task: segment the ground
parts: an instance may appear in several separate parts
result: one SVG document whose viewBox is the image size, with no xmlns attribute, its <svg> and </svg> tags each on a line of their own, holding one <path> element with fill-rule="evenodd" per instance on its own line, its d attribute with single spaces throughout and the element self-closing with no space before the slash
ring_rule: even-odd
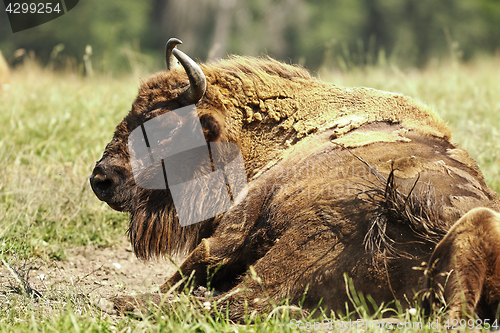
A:
<svg viewBox="0 0 500 333">
<path fill-rule="evenodd" d="M 66 258 L 62 260 L 49 259 L 45 260 L 37 259 L 31 260 L 23 270 L 23 262 L 9 263 L 10 267 L 24 274 L 31 267 L 28 281 L 31 288 L 37 291 L 49 300 L 57 301 L 56 294 L 68 291 L 77 291 L 79 295 L 85 295 L 94 304 L 99 304 L 101 299 L 109 299 L 117 295 L 125 294 L 132 295 L 147 292 L 157 291 L 159 286 L 165 282 L 175 271 L 175 265 L 166 258 L 145 262 L 137 259 L 128 240 L 124 237 L 109 247 L 82 246 L 66 250 Z M 4 263 L 0 267 L 0 304 L 7 305 L 12 297 L 13 287 L 20 286 L 13 273 Z M 178 257 L 175 261 L 180 262 Z"/>
</svg>

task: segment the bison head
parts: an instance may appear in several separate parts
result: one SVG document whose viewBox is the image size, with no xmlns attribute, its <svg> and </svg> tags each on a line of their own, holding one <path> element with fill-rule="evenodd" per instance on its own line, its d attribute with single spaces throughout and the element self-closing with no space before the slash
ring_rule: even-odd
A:
<svg viewBox="0 0 500 333">
<path fill-rule="evenodd" d="M 182 42 L 176 39 L 169 39 L 166 48 L 166 57 L 168 72 L 158 74 L 143 84 L 129 114 L 117 127 L 113 138 L 107 146 L 101 159 L 97 162 L 90 178 L 90 184 L 96 196 L 115 210 L 131 212 L 131 222 L 129 234 L 137 256 L 144 258 L 163 253 L 170 253 L 197 242 L 196 237 L 189 239 L 188 234 L 193 233 L 193 228 L 199 231 L 207 227 L 207 223 L 186 228 L 178 227 L 176 214 L 172 206 L 172 196 L 168 189 L 155 189 L 139 187 L 131 163 L 130 138 L 133 131 L 143 128 L 147 121 L 183 107 L 199 103 L 206 90 L 206 81 L 205 76 L 199 66 L 185 54 L 174 47 Z M 174 141 L 176 137 L 192 128 L 193 117 L 182 117 L 173 113 L 173 117 L 164 118 L 161 127 L 161 142 L 155 142 L 156 146 L 163 146 L 163 149 L 168 149 L 168 143 Z M 201 108 L 196 110 L 206 141 L 216 141 L 222 131 L 216 116 L 205 112 Z M 185 71 L 190 84 L 186 87 L 185 77 L 180 73 L 182 69 L 174 68 L 178 59 Z M 154 177 L 150 171 L 141 177 Z"/>
<path fill-rule="evenodd" d="M 99 199 L 106 202 L 112 208 L 120 211 L 126 209 L 127 203 L 133 194 L 134 184 L 129 180 L 133 179 L 131 172 L 129 151 L 124 149 L 127 145 L 127 140 L 131 131 L 146 121 L 161 114 L 183 106 L 197 103 L 204 94 L 206 87 L 205 77 L 199 66 L 186 55 L 173 47 L 182 42 L 174 38 L 167 43 L 166 59 L 169 70 L 175 66 L 175 58 L 182 64 L 188 76 L 190 85 L 186 90 L 174 98 L 157 102 L 144 113 L 141 95 L 136 101 L 129 115 L 123 122 L 119 124 L 112 140 L 107 146 L 102 158 L 97 162 L 90 179 L 91 186 L 94 192 Z M 172 140 L 172 138 L 180 127 L 190 125 L 183 123 L 182 117 L 170 117 L 170 124 L 163 124 L 162 129 L 169 132 L 164 134 L 166 141 Z M 211 127 L 210 117 L 206 115 L 200 119 L 207 126 L 207 134 L 215 137 L 218 125 L 215 121 Z"/>
</svg>

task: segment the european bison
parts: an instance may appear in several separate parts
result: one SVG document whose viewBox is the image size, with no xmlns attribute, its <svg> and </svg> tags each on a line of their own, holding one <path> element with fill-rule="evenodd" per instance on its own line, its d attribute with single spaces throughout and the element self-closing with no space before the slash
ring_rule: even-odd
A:
<svg viewBox="0 0 500 333">
<path fill-rule="evenodd" d="M 218 306 L 229 306 L 229 318 L 241 321 L 246 311 L 265 312 L 286 297 L 295 305 L 305 296 L 303 309 L 313 309 L 321 302 L 322 307 L 341 312 L 349 302 L 343 274 L 350 278 L 356 291 L 369 295 L 379 304 L 397 300 L 404 307 L 414 306 L 415 294 L 422 294 L 426 308 L 440 301 L 447 302 L 452 317 L 474 312 L 482 318 L 494 318 L 500 299 L 500 214 L 500 200 L 487 185 L 477 165 L 464 150 L 452 144 L 450 130 L 431 110 L 403 96 L 365 88 L 343 88 L 314 79 L 304 69 L 268 59 L 237 57 L 199 66 L 175 47 L 180 41 L 173 39 L 167 43 L 167 64 L 170 71 L 157 73 L 143 83 L 129 113 L 117 127 L 114 136 L 94 168 L 90 181 L 95 194 L 113 208 L 130 214 L 129 236 L 136 254 L 141 260 L 188 250 L 189 254 L 178 271 L 159 290 L 164 293 L 186 276 L 193 274 L 194 284 L 204 286 L 210 277 L 212 287 L 222 293 L 214 299 L 223 300 Z M 131 167 L 129 135 L 149 120 L 194 103 L 207 142 L 227 142 L 235 144 L 241 149 L 248 184 L 246 196 L 241 196 L 229 210 L 205 221 L 181 227 L 170 189 L 149 189 L 137 185 Z M 189 121 L 176 115 L 175 122 L 164 126 L 163 141 L 173 140 Z M 132 311 L 142 303 L 127 297 L 115 298 L 115 307 L 121 312 Z M 194 188 L 182 197 L 184 205 L 197 205 L 208 198 Z M 162 172 L 158 162 L 148 173 Z M 424 262 L 428 263 L 427 269 L 415 270 Z M 183 68 L 175 68 L 177 58 Z"/>
</svg>

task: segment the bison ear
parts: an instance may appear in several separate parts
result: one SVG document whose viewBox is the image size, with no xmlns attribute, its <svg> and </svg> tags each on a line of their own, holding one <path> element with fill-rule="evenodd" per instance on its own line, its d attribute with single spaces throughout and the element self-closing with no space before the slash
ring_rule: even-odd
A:
<svg viewBox="0 0 500 333">
<path fill-rule="evenodd" d="M 205 114 L 200 116 L 200 122 L 207 142 L 215 141 L 221 136 L 222 132 L 222 127 L 220 122 L 213 116 L 209 114 Z"/>
</svg>

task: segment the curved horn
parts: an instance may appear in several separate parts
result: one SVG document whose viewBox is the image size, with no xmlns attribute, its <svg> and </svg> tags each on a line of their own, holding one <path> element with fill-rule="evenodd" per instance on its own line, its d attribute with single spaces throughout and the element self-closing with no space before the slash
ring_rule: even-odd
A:
<svg viewBox="0 0 500 333">
<path fill-rule="evenodd" d="M 167 72 L 174 68 L 178 66 L 175 58 L 172 54 L 172 50 L 179 44 L 182 44 L 182 41 L 176 38 L 171 38 L 166 42 L 165 52 L 167 68 Z"/>
<path fill-rule="evenodd" d="M 189 88 L 179 96 L 179 99 L 188 104 L 194 104 L 198 102 L 201 98 L 205 92 L 206 88 L 206 79 L 204 74 L 201 70 L 199 66 L 189 57 L 178 49 L 173 48 L 172 51 L 173 54 L 181 64 L 185 70 L 188 76 L 190 84 Z"/>
</svg>

